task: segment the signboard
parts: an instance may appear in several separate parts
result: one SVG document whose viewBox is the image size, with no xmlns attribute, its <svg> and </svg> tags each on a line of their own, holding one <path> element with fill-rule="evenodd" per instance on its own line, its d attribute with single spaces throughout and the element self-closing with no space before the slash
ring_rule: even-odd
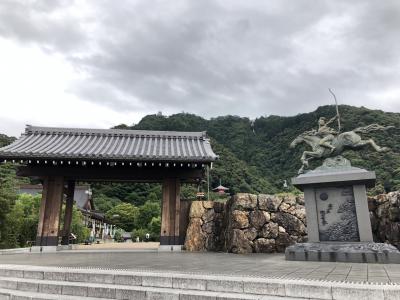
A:
<svg viewBox="0 0 400 300">
<path fill-rule="evenodd" d="M 315 189 L 316 203 L 318 217 L 319 235 L 320 241 L 342 241 L 355 242 L 359 241 L 359 233 L 358 229 L 354 195 L 352 186 L 345 186 L 343 187 L 337 187 L 319 188 Z"/>
</svg>

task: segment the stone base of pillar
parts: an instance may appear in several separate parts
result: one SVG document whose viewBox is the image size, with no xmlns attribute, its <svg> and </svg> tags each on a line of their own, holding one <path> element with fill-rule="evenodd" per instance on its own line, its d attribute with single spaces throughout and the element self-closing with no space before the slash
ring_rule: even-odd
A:
<svg viewBox="0 0 400 300">
<path fill-rule="evenodd" d="M 183 245 L 160 245 L 158 249 L 159 252 L 181 252 L 182 250 Z"/>
<path fill-rule="evenodd" d="M 57 251 L 57 246 L 34 246 L 32 247 L 31 248 L 31 252 L 34 253 L 52 253 Z"/>
<path fill-rule="evenodd" d="M 70 245 L 69 244 L 69 236 L 63 236 L 61 240 L 61 245 L 66 246 Z"/>
<path fill-rule="evenodd" d="M 57 251 L 59 251 L 72 250 L 73 248 L 71 244 L 69 245 L 61 245 L 57 246 Z"/>
<path fill-rule="evenodd" d="M 183 245 L 184 243 L 184 239 L 182 237 L 178 236 L 160 236 L 160 245 Z"/>
<path fill-rule="evenodd" d="M 58 246 L 58 242 L 59 240 L 58 236 L 51 236 L 43 237 L 37 236 L 36 241 L 36 246 Z"/>
</svg>

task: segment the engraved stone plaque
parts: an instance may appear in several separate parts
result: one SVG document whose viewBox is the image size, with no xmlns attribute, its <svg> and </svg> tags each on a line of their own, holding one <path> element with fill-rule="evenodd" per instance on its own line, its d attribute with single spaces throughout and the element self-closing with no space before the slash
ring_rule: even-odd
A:
<svg viewBox="0 0 400 300">
<path fill-rule="evenodd" d="M 319 237 L 320 241 L 342 241 L 355 242 L 360 241 L 357 220 L 354 195 L 352 186 L 345 186 L 343 187 L 336 187 L 316 188 L 315 192 L 319 231 Z"/>
</svg>

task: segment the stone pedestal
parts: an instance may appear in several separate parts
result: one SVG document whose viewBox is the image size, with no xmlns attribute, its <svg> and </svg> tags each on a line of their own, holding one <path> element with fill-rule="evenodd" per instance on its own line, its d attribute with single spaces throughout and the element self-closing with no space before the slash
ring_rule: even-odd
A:
<svg viewBox="0 0 400 300">
<path fill-rule="evenodd" d="M 373 243 L 373 239 L 367 200 L 366 187 L 374 187 L 376 177 L 375 173 L 351 166 L 349 161 L 341 157 L 327 159 L 321 167 L 292 179 L 292 184 L 304 191 L 308 238 L 308 243 L 296 244 L 287 248 L 285 252 L 287 260 L 331 261 L 360 262 L 400 262 L 400 253 L 395 247 L 384 244 Z"/>
</svg>

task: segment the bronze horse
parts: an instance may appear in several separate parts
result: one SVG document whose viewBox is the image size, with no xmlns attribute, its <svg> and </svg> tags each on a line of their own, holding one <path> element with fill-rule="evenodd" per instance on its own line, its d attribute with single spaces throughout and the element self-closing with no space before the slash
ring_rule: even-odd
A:
<svg viewBox="0 0 400 300">
<path fill-rule="evenodd" d="M 390 150 L 388 147 L 381 147 L 375 143 L 374 139 L 363 140 L 359 134 L 380 130 L 387 130 L 395 126 L 382 126 L 378 124 L 372 124 L 367 126 L 357 128 L 351 131 L 341 133 L 332 140 L 332 144 L 335 148 L 333 151 L 319 144 L 321 137 L 317 135 L 317 131 L 313 130 L 305 132 L 296 137 L 290 144 L 290 148 L 294 148 L 301 143 L 305 143 L 311 147 L 313 151 L 304 151 L 301 158 L 302 166 L 298 172 L 300 174 L 304 173 L 304 170 L 308 168 L 309 161 L 313 159 L 333 157 L 339 155 L 347 148 L 360 148 L 369 145 L 377 152 L 386 152 Z"/>
</svg>

